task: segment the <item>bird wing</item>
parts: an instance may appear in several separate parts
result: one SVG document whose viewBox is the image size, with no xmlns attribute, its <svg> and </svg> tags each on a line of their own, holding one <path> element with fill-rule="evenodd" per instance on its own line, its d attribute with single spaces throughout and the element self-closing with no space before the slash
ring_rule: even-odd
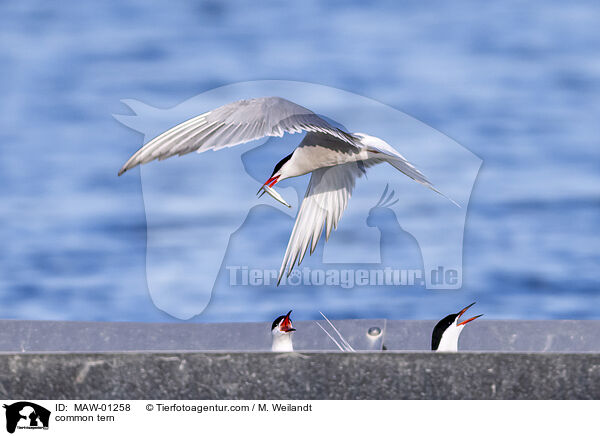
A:
<svg viewBox="0 0 600 436">
<path fill-rule="evenodd" d="M 195 117 L 176 126 L 156 137 L 139 149 L 125 164 L 119 171 L 119 175 L 136 166 L 157 159 L 162 160 L 175 155 L 183 155 L 194 151 L 201 152 L 211 149 L 216 150 L 237 145 L 267 136 L 281 136 L 285 133 L 298 133 L 302 131 L 323 133 L 334 137 L 354 147 L 359 148 L 358 141 L 353 135 L 335 127 L 308 109 L 280 97 L 263 97 L 230 103 Z"/>
<path fill-rule="evenodd" d="M 432 189 L 432 185 L 427 178 L 402 155 L 400 153 L 387 143 L 379 138 L 360 133 L 356 134 L 362 145 L 372 152 L 382 153 L 385 157 L 387 162 L 412 179 Z"/>
<path fill-rule="evenodd" d="M 391 165 L 412 179 L 423 185 L 447 199 L 460 208 L 461 207 L 458 203 L 441 192 L 428 180 L 426 176 L 413 165 L 401 154 L 386 142 L 378 138 L 359 133 L 353 134 L 358 138 L 363 147 L 370 151 L 383 154 L 382 158 Z"/>
<path fill-rule="evenodd" d="M 336 227 L 348 203 L 357 178 L 365 173 L 360 162 L 351 162 L 345 164 L 318 169 L 312 172 L 311 178 L 303 201 L 300 207 L 286 250 L 280 269 L 278 280 L 278 285 L 286 268 L 288 277 L 296 262 L 300 265 L 310 244 L 312 255 L 325 227 L 327 241 L 332 230 Z"/>
</svg>

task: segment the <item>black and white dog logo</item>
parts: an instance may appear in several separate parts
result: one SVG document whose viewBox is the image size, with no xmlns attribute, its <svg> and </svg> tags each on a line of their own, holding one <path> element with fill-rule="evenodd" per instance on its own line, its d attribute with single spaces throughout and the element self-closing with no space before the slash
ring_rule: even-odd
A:
<svg viewBox="0 0 600 436">
<path fill-rule="evenodd" d="M 2 406 L 6 409 L 6 428 L 9 433 L 14 433 L 17 428 L 22 429 L 48 429 L 50 416 L 51 412 L 43 407 L 31 402 L 22 401 L 7 405 Z"/>
</svg>

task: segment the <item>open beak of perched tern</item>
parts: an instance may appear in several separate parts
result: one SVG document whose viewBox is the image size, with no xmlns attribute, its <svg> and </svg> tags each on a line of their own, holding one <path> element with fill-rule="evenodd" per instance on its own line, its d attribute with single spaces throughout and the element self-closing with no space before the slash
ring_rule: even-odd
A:
<svg viewBox="0 0 600 436">
<path fill-rule="evenodd" d="M 463 321 L 458 322 L 463 314 L 471 307 L 476 303 L 472 303 L 460 311 L 458 316 L 457 319 L 457 326 L 464 325 L 482 316 L 484 315 L 482 314 L 478 315 Z"/>
<path fill-rule="evenodd" d="M 292 327 L 292 323 L 290 318 L 291 310 L 286 314 L 286 315 L 283 321 L 281 322 L 280 326 L 280 330 L 283 332 L 291 332 L 296 330 L 296 329 Z"/>
<path fill-rule="evenodd" d="M 284 200 L 283 198 L 273 187 L 277 182 L 280 176 L 275 176 L 266 181 L 256 194 L 260 197 L 266 192 L 267 193 L 276 200 L 291 209 L 291 205 Z"/>
</svg>

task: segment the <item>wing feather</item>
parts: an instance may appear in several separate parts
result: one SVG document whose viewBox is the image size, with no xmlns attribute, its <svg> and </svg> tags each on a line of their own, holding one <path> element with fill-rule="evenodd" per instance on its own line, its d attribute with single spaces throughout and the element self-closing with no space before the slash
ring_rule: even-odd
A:
<svg viewBox="0 0 600 436">
<path fill-rule="evenodd" d="M 401 154 L 387 143 L 379 138 L 374 137 L 360 133 L 355 133 L 355 135 L 368 150 L 384 154 L 387 162 L 406 175 L 410 178 L 418 182 L 447 199 L 460 208 L 460 205 L 434 187 L 424 174 L 422 173 Z"/>
<path fill-rule="evenodd" d="M 348 203 L 355 185 L 355 181 L 364 174 L 356 162 L 346 163 L 346 164 L 323 168 L 313 171 L 304 199 L 300 207 L 286 250 L 279 273 L 278 284 L 281 280 L 286 269 L 288 277 L 296 263 L 300 265 L 310 245 L 312 255 L 324 229 L 328 240 L 331 230 L 336 227 Z"/>
<path fill-rule="evenodd" d="M 360 148 L 358 139 L 351 134 L 335 127 L 308 109 L 279 97 L 265 97 L 234 102 L 205 113 L 184 122 L 168 130 L 150 141 L 137 151 L 124 165 L 119 171 L 119 175 L 136 166 L 156 159 L 162 160 L 175 155 L 183 155 L 194 151 L 201 152 L 212 149 L 216 150 L 241 144 L 267 136 L 282 136 L 286 133 L 298 133 L 302 131 L 324 133 L 356 148 Z"/>
</svg>

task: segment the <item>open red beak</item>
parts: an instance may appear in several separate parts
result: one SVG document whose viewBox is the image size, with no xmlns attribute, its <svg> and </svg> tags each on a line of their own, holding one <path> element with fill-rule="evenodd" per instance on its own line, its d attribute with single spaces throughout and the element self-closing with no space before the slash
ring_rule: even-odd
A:
<svg viewBox="0 0 600 436">
<path fill-rule="evenodd" d="M 261 187 L 256 194 L 259 195 L 259 199 L 266 191 L 265 190 L 265 186 L 267 186 L 272 188 L 277 182 L 280 176 L 276 176 L 269 178 Z M 261 192 L 262 190 L 262 194 Z"/>
<path fill-rule="evenodd" d="M 475 316 L 459 323 L 457 323 L 457 326 L 464 325 L 484 315 L 482 314 Z M 471 307 L 476 303 L 474 302 L 466 307 L 460 311 L 458 317 L 457 316 L 457 321 L 460 320 L 461 316 Z"/>
<path fill-rule="evenodd" d="M 266 185 L 270 187 L 273 187 L 277 182 L 280 176 L 279 175 L 270 178 L 265 182 L 263 186 Z"/>
<path fill-rule="evenodd" d="M 282 196 L 272 187 L 279 181 L 280 175 L 278 175 L 268 179 L 261 187 L 257 192 L 258 198 L 261 198 L 266 192 L 277 201 L 289 208 L 293 207 L 284 200 Z"/>
<path fill-rule="evenodd" d="M 297 330 L 292 327 L 292 323 L 290 317 L 290 315 L 292 311 L 290 310 L 286 315 L 280 325 L 280 330 L 284 332 L 289 332 Z"/>
</svg>

